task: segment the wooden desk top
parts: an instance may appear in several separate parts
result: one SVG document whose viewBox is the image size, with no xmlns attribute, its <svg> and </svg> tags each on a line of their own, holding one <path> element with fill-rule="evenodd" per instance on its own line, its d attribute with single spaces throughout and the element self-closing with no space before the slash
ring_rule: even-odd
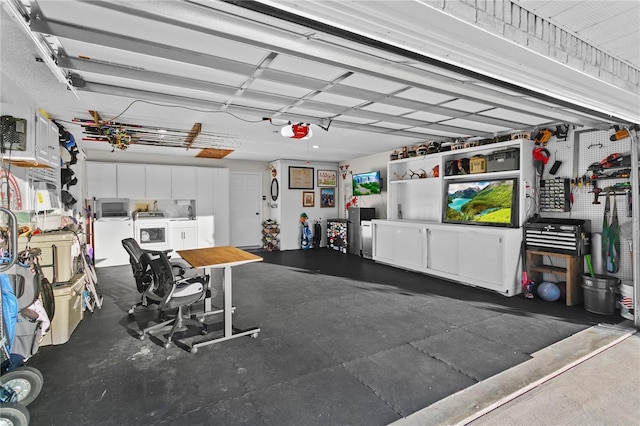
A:
<svg viewBox="0 0 640 426">
<path fill-rule="evenodd" d="M 194 268 L 223 268 L 227 266 L 234 266 L 254 262 L 258 262 L 263 260 L 263 258 L 238 248 L 230 246 L 222 246 L 220 247 L 213 247 L 185 250 L 178 250 L 177 253 Z"/>
</svg>

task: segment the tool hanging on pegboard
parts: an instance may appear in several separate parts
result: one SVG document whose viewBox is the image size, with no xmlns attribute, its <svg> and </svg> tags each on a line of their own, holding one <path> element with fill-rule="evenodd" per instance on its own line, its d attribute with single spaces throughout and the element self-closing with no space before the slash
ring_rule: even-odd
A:
<svg viewBox="0 0 640 426">
<path fill-rule="evenodd" d="M 541 130 L 535 135 L 534 139 L 535 145 L 539 145 L 544 147 L 555 134 L 556 133 L 552 131 L 547 128 Z"/>
<path fill-rule="evenodd" d="M 620 243 L 619 226 L 617 211 L 617 206 L 615 197 L 613 197 L 612 206 L 610 200 L 610 190 L 607 189 L 603 222 L 602 241 L 602 254 L 605 259 L 605 264 L 607 272 L 612 273 L 618 272 L 619 266 Z"/>
<path fill-rule="evenodd" d="M 533 156 L 534 164 L 535 168 L 541 178 L 544 171 L 544 168 L 548 162 L 550 157 L 550 152 L 545 148 L 538 147 L 533 150 Z"/>
<path fill-rule="evenodd" d="M 610 136 L 610 141 L 619 141 L 626 138 L 630 137 L 630 133 L 629 128 L 621 127 L 619 125 L 615 125 L 611 128 L 614 130 L 614 134 Z M 640 130 L 640 125 L 635 125 L 630 128 L 633 130 Z"/>
<path fill-rule="evenodd" d="M 569 125 L 566 125 L 563 124 L 556 126 L 555 135 L 557 139 L 558 140 L 562 139 L 562 140 L 566 141 L 568 136 L 569 129 Z"/>
</svg>

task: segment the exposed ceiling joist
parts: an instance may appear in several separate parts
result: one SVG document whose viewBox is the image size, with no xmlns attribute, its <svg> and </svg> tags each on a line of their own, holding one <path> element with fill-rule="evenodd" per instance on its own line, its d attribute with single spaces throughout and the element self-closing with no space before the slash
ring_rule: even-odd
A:
<svg viewBox="0 0 640 426">
<path fill-rule="evenodd" d="M 327 0 L 292 3 L 275 0 L 251 2 L 222 1 L 154 2 L 116 1 L 86 2 L 21 0 L 4 0 L 24 4 L 31 30 L 50 43 L 59 67 L 79 93 L 84 108 L 57 93 L 40 102 L 57 118 L 82 117 L 89 108 L 139 127 L 137 134 L 130 132 L 134 151 L 138 146 L 212 149 L 233 152 L 232 158 L 270 160 L 282 157 L 308 159 L 309 143 L 284 139 L 269 118 L 316 125 L 324 131 L 313 131 L 314 157 L 321 160 L 338 161 L 433 140 L 489 138 L 564 124 L 580 126 L 606 126 L 625 121 L 602 111 L 602 85 L 593 88 L 593 102 L 584 90 L 572 98 L 564 95 L 586 83 L 583 75 L 560 70 L 522 48 L 435 10 L 429 2 L 411 1 L 344 2 Z M 14 75 L 39 69 L 19 64 L 20 56 L 6 60 L 3 53 L 3 74 L 11 75 L 4 64 L 16 64 Z M 567 84 L 555 93 L 533 87 L 547 83 L 554 84 L 564 78 Z M 3 48 L 12 35 L 10 26 L 3 25 Z M 160 138 L 153 129 L 163 127 L 175 130 Z M 626 108 L 630 99 L 625 94 L 619 101 Z M 202 125 L 197 131 L 193 126 L 196 121 Z M 520 73 L 528 79 L 513 79 Z M 94 150 L 106 144 L 92 144 Z M 39 98 L 48 91 L 39 89 Z M 557 71 L 558 81 L 550 78 Z"/>
</svg>

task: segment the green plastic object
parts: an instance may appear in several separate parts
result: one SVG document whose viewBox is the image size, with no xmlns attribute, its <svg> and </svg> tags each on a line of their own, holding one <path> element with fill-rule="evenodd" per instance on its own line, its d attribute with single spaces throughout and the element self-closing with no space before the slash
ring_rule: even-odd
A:
<svg viewBox="0 0 640 426">
<path fill-rule="evenodd" d="M 595 274 L 593 268 L 590 254 L 586 254 L 585 257 L 587 264 L 588 269 L 591 277 L 594 278 L 595 278 Z"/>
</svg>

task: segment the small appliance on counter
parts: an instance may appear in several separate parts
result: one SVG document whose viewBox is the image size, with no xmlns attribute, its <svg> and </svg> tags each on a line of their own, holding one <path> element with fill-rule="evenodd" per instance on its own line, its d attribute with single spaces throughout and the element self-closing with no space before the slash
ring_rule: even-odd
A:
<svg viewBox="0 0 640 426">
<path fill-rule="evenodd" d="M 95 199 L 94 206 L 95 219 L 123 218 L 126 217 L 130 218 L 130 200 L 127 198 L 101 198 Z"/>
</svg>

